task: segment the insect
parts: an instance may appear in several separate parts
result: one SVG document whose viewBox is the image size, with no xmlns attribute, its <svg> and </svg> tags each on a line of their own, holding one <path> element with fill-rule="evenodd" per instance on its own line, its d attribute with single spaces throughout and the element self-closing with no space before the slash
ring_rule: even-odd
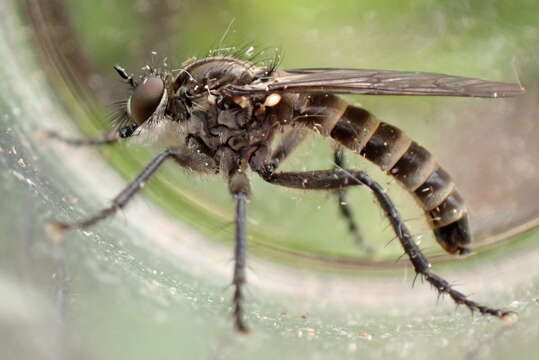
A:
<svg viewBox="0 0 539 360">
<path fill-rule="evenodd" d="M 48 135 L 74 145 L 107 145 L 134 137 L 165 149 L 151 161 L 130 184 L 113 199 L 112 204 L 91 217 L 78 222 L 55 222 L 49 225 L 57 232 L 87 228 L 114 214 L 117 210 L 124 207 L 163 163 L 169 159 L 181 166 L 202 173 L 222 175 L 235 202 L 235 238 L 233 284 L 233 312 L 235 327 L 239 332 L 247 332 L 243 308 L 243 287 L 246 282 L 246 204 L 251 192 L 247 172 L 251 170 L 268 182 L 280 186 L 310 190 L 337 190 L 343 197 L 345 188 L 360 185 L 370 188 L 390 223 L 418 276 L 426 280 L 440 293 L 449 295 L 455 303 L 466 305 L 470 310 L 502 318 L 511 312 L 485 306 L 469 299 L 432 271 L 430 263 L 420 250 L 394 204 L 381 186 L 362 171 L 346 169 L 341 166 L 328 170 L 293 172 L 278 172 L 279 166 L 303 140 L 303 134 L 310 130 L 334 140 L 340 147 L 349 149 L 374 163 L 411 193 L 424 210 L 439 244 L 450 254 L 468 253 L 471 240 L 466 207 L 449 175 L 434 159 L 431 153 L 396 127 L 379 120 L 367 110 L 348 104 L 336 94 L 453 96 L 495 98 L 522 95 L 525 90 L 519 85 L 431 73 L 329 68 L 302 69 L 278 71 L 275 65 L 261 66 L 235 56 L 211 56 L 184 63 L 178 72 L 146 66 L 142 74 L 136 77 L 119 66 L 113 68 L 131 88 L 131 93 L 123 109 L 121 127 L 101 138 L 69 139 L 51 131 Z M 280 145 L 271 147 L 277 133 L 284 133 Z M 343 207 L 342 212 L 353 228 L 354 222 Z M 336 151 L 336 165 L 342 164 L 342 153 Z"/>
</svg>

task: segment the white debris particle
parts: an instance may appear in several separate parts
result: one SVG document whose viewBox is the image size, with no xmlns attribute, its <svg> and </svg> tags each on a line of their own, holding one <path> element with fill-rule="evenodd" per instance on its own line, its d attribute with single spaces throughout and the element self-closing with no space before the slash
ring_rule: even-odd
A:
<svg viewBox="0 0 539 360">
<path fill-rule="evenodd" d="M 26 180 L 24 176 L 16 171 L 13 171 L 12 169 L 12 174 L 19 180 L 24 181 Z"/>
<path fill-rule="evenodd" d="M 517 314 L 513 312 L 510 312 L 502 317 L 501 319 L 503 326 L 511 326 L 515 324 L 519 319 Z"/>
<path fill-rule="evenodd" d="M 371 335 L 367 333 L 363 332 L 363 333 L 358 334 L 358 337 L 361 339 L 370 341 L 371 339 L 372 341 L 372 335 Z"/>
<path fill-rule="evenodd" d="M 11 173 L 19 180 L 25 182 L 29 185 L 33 187 L 37 186 L 36 185 L 31 179 L 26 178 L 21 174 L 16 171 L 12 170 L 11 169 Z"/>
<path fill-rule="evenodd" d="M 73 195 L 68 195 L 67 197 L 67 201 L 71 204 L 76 204 L 78 202 L 78 198 Z"/>
<path fill-rule="evenodd" d="M 298 337 L 303 337 L 304 335 L 310 337 L 311 337 L 317 334 L 316 333 L 315 329 L 311 328 L 302 328 L 298 330 Z"/>
<path fill-rule="evenodd" d="M 245 52 L 245 55 L 249 57 L 253 55 L 254 54 L 254 50 L 255 50 L 254 46 L 250 46 Z"/>
<path fill-rule="evenodd" d="M 20 167 L 25 168 L 26 168 L 26 164 L 23 158 L 20 158 L 17 162 Z"/>
</svg>

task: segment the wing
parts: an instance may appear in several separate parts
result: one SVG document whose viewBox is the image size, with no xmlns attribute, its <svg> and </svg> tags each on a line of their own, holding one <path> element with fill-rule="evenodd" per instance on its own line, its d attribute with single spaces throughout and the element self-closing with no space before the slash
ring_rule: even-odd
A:
<svg viewBox="0 0 539 360">
<path fill-rule="evenodd" d="M 349 69 L 317 68 L 313 69 L 292 69 L 277 73 L 275 77 L 265 81 L 259 80 L 247 85 L 232 85 L 226 91 L 232 95 L 243 95 L 255 93 L 282 92 L 305 93 L 317 93 L 321 92 L 343 94 L 384 95 L 413 95 L 436 96 L 483 97 L 491 98 L 517 96 L 524 93 L 525 89 L 518 84 L 488 81 L 478 79 L 434 73 L 408 72 L 385 70 Z"/>
</svg>

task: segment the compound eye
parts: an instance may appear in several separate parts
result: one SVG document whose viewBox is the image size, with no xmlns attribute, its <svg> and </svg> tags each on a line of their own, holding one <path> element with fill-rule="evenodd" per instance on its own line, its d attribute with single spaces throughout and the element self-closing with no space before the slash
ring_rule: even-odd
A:
<svg viewBox="0 0 539 360">
<path fill-rule="evenodd" d="M 144 82 L 137 86 L 133 94 L 130 98 L 128 104 L 128 109 L 131 116 L 137 125 L 140 125 L 146 121 L 156 110 L 163 96 L 164 90 L 164 83 L 162 79 L 157 77 L 146 78 Z"/>
</svg>

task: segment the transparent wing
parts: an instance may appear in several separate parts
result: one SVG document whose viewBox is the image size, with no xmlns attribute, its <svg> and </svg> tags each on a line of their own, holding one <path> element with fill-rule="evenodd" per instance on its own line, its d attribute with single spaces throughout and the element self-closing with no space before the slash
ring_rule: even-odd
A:
<svg viewBox="0 0 539 360">
<path fill-rule="evenodd" d="M 254 93 L 277 92 L 317 93 L 321 92 L 347 94 L 380 95 L 412 95 L 435 96 L 484 97 L 490 98 L 515 96 L 524 94 L 525 90 L 520 84 L 488 81 L 478 79 L 434 73 L 410 72 L 384 70 L 350 69 L 315 68 L 313 69 L 297 69 L 287 70 L 277 73 L 275 77 L 268 80 L 259 80 L 247 85 L 233 85 L 226 89 L 228 93 L 234 95 L 242 95 Z"/>
</svg>

